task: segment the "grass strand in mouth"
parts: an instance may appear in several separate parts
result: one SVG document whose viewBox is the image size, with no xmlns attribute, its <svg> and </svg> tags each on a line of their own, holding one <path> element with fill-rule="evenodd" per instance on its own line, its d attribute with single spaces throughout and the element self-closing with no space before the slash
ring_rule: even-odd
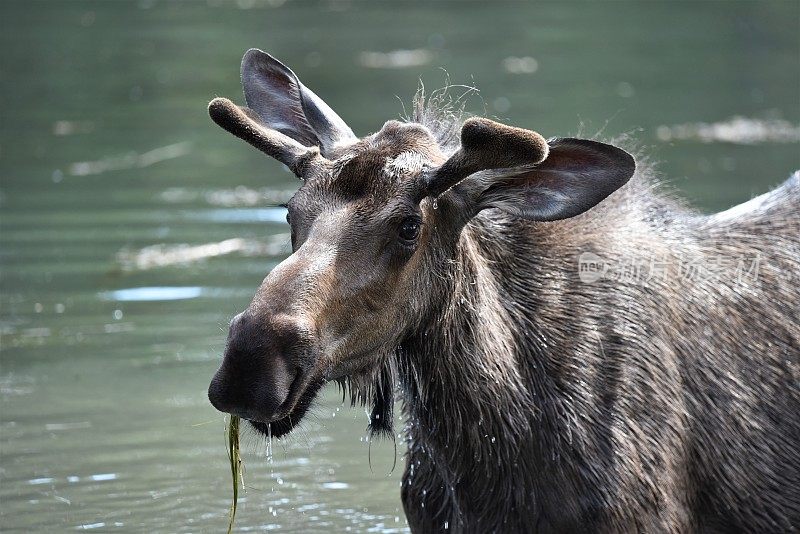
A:
<svg viewBox="0 0 800 534">
<path fill-rule="evenodd" d="M 240 427 L 240 417 L 231 414 L 227 431 L 228 451 L 231 469 L 233 490 L 233 494 L 229 517 L 228 534 L 232 533 L 237 507 L 240 483 L 244 487 L 242 464 L 240 453 L 239 433 Z"/>
</svg>

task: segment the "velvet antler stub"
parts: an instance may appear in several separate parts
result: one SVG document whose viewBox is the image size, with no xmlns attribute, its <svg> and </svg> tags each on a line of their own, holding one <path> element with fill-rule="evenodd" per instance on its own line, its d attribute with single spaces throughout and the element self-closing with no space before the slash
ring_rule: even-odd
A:
<svg viewBox="0 0 800 534">
<path fill-rule="evenodd" d="M 548 154 L 549 147 L 544 137 L 533 131 L 505 125 L 485 118 L 471 118 L 464 122 L 461 132 L 461 148 L 430 176 L 427 187 L 429 195 L 436 197 L 469 175 L 486 169 L 503 168 L 538 164 L 545 160 Z"/>
</svg>

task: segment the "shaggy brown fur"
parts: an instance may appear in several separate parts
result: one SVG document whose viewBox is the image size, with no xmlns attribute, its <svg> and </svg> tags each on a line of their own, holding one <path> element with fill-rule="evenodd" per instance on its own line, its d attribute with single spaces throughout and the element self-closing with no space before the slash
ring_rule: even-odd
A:
<svg viewBox="0 0 800 534">
<path fill-rule="evenodd" d="M 446 524 L 466 532 L 791 532 L 800 525 L 799 396 L 800 291 L 787 280 L 800 277 L 800 174 L 769 195 L 762 208 L 725 221 L 690 213 L 655 195 L 644 165 L 630 184 L 585 215 L 554 223 L 529 223 L 489 211 L 472 220 L 438 268 L 433 301 L 439 303 L 397 354 L 404 401 L 409 415 L 406 430 L 409 450 L 402 496 L 411 526 L 419 532 L 441 531 Z M 759 280 L 743 283 L 730 279 L 691 281 L 672 272 L 666 280 L 636 281 L 601 279 L 589 285 L 579 279 L 576 259 L 585 251 L 646 266 L 653 259 L 674 266 L 691 256 L 696 263 L 748 260 L 761 255 Z"/>
<path fill-rule="evenodd" d="M 800 526 L 800 283 L 800 173 L 754 201 L 720 214 L 700 216 L 657 190 L 651 167 L 640 157 L 632 180 L 633 160 L 618 148 L 582 140 L 550 140 L 548 157 L 539 165 L 513 158 L 470 168 L 467 177 L 437 197 L 428 196 L 437 171 L 471 148 L 459 143 L 460 117 L 443 109 L 441 98 L 418 99 L 410 125 L 391 121 L 372 137 L 328 147 L 300 173 L 306 181 L 289 205 L 295 253 L 267 277 L 248 310 L 233 322 L 226 357 L 208 393 L 215 407 L 247 416 L 259 430 L 281 435 L 292 430 L 325 380 L 337 380 L 351 391 L 353 402 L 372 403 L 372 431 L 390 433 L 395 384 L 407 416 L 404 431 L 408 447 L 401 497 L 414 532 L 792 532 Z M 302 128 L 330 140 L 348 137 L 318 125 L 337 124 L 338 117 L 314 121 Z M 278 61 L 262 53 L 250 53 L 250 61 Z"/>
</svg>

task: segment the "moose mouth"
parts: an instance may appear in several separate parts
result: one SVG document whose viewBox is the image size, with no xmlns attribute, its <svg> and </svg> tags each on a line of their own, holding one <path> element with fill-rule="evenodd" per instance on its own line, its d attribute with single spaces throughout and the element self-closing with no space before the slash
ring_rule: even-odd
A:
<svg viewBox="0 0 800 534">
<path fill-rule="evenodd" d="M 298 397 L 289 413 L 269 422 L 260 420 L 247 418 L 248 422 L 260 433 L 265 436 L 278 438 L 288 434 L 298 425 L 310 408 L 323 386 L 329 382 L 337 382 L 344 394 L 345 388 L 359 388 L 358 384 L 370 382 L 374 379 L 375 372 L 380 366 L 370 365 L 362 359 L 356 358 L 357 362 L 350 362 L 344 367 L 339 367 L 310 379 L 307 383 L 300 375 L 294 380 L 290 390 L 289 399 Z M 351 401 L 353 405 L 360 400 L 354 397 Z M 304 390 L 297 395 L 297 391 L 304 386 Z"/>
<path fill-rule="evenodd" d="M 260 433 L 268 437 L 281 437 L 291 432 L 304 417 L 325 382 L 321 379 L 314 379 L 309 382 L 300 394 L 289 413 L 275 420 L 268 422 L 261 421 L 253 419 L 247 419 L 250 424 Z M 292 385 L 289 398 L 295 397 L 295 389 L 303 386 L 301 378 L 297 377 Z"/>
</svg>

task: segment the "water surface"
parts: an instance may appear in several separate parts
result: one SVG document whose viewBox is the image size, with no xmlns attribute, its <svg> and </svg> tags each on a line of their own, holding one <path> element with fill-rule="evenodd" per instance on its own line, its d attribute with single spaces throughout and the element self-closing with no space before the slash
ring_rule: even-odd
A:
<svg viewBox="0 0 800 534">
<path fill-rule="evenodd" d="M 800 119 L 800 4 L 795 2 L 489 3 L 234 2 L 65 2 L 41 1 L 0 4 L 2 117 L 0 135 L 0 527 L 5 532 L 49 532 L 88 529 L 151 532 L 219 532 L 225 527 L 230 487 L 221 416 L 206 402 L 206 386 L 218 364 L 230 317 L 245 307 L 262 278 L 287 254 L 287 229 L 279 206 L 298 184 L 288 172 L 211 124 L 204 107 L 216 95 L 241 99 L 237 66 L 244 50 L 257 45 L 287 62 L 362 135 L 401 115 L 422 77 L 429 90 L 450 83 L 475 85 L 481 93 L 468 101 L 469 110 L 539 130 L 547 136 L 576 134 L 629 135 L 657 160 L 668 182 L 704 210 L 722 209 L 775 186 L 800 166 L 797 138 Z M 393 444 L 371 444 L 364 441 L 364 410 L 342 407 L 337 391 L 331 387 L 298 432 L 276 445 L 270 462 L 264 440 L 249 432 L 243 438 L 248 489 L 237 520 L 239 530 L 324 531 L 395 531 L 407 528 L 398 495 L 403 463 L 392 473 Z"/>
</svg>

